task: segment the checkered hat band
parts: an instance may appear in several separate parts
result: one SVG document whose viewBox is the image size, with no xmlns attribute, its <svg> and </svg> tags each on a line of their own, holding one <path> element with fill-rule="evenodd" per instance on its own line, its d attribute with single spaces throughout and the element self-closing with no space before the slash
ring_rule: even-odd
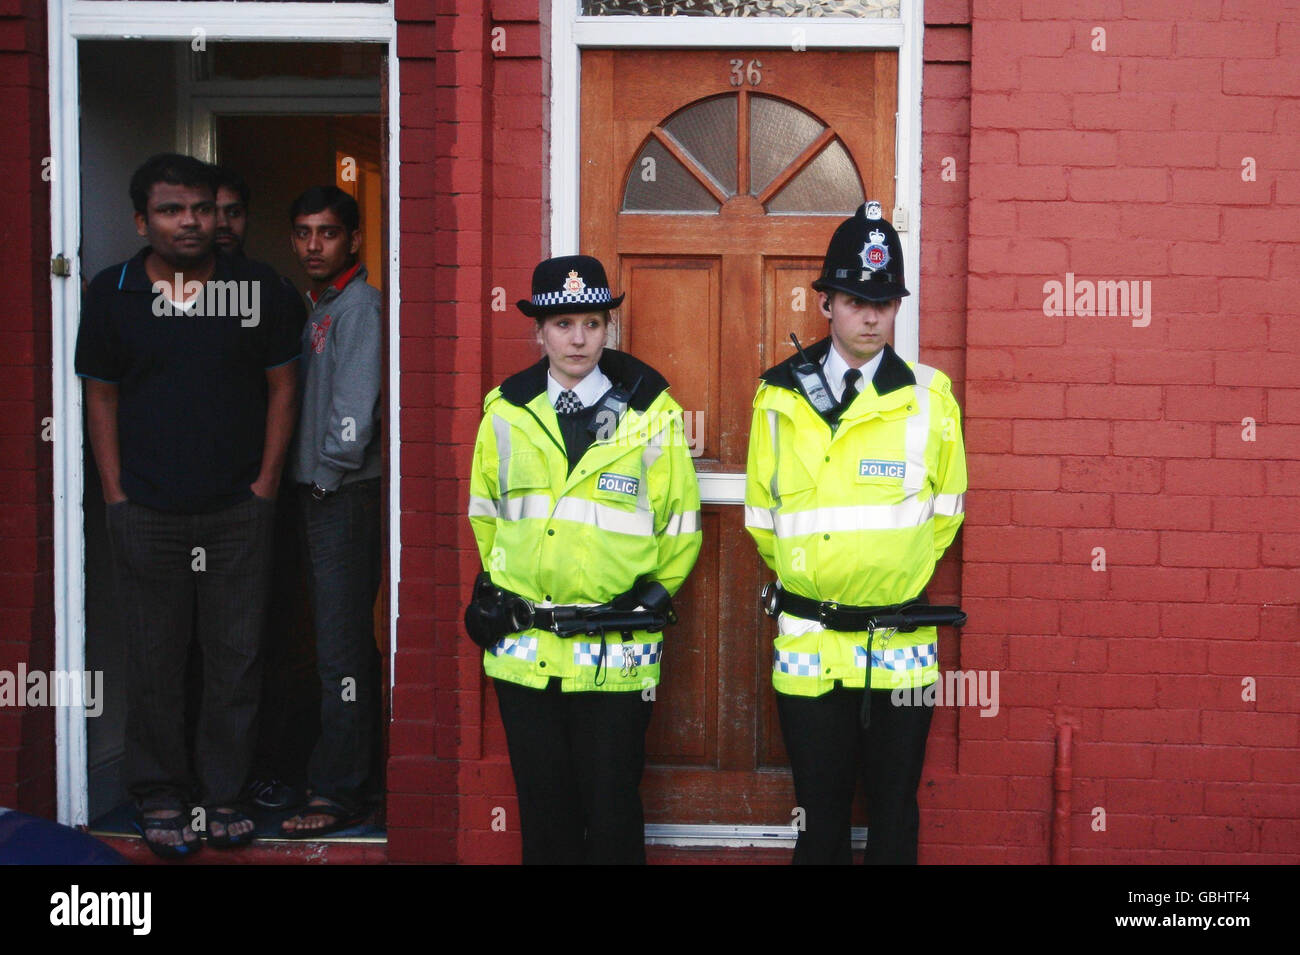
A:
<svg viewBox="0 0 1300 955">
<path fill-rule="evenodd" d="M 662 651 L 662 641 L 651 643 L 606 643 L 605 664 L 620 667 L 626 665 L 628 661 L 639 667 L 653 665 L 659 662 Z M 586 642 L 574 641 L 574 664 L 578 666 L 600 666 L 601 643 L 597 642 Z"/>
<path fill-rule="evenodd" d="M 606 287 L 585 287 L 576 294 L 563 291 L 557 292 L 535 293 L 532 297 L 533 306 L 546 307 L 567 304 L 599 304 L 611 301 L 610 290 Z"/>
<path fill-rule="evenodd" d="M 776 672 L 799 676 L 819 676 L 820 670 L 820 653 L 801 653 L 776 649 L 774 653 L 774 668 Z"/>
<path fill-rule="evenodd" d="M 537 636 L 517 636 L 513 635 L 504 637 L 490 649 L 495 656 L 508 656 L 530 662 L 537 661 L 539 641 Z"/>
<path fill-rule="evenodd" d="M 892 649 L 872 650 L 872 666 L 894 671 L 902 671 L 923 668 L 937 664 L 937 645 L 932 643 Z M 866 665 L 867 649 L 861 646 L 855 646 L 855 666 L 865 669 Z"/>
</svg>

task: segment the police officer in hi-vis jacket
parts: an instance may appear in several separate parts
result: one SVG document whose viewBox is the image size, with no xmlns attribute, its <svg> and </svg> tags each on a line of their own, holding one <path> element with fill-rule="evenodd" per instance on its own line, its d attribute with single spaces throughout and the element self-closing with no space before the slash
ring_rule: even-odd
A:
<svg viewBox="0 0 1300 955">
<path fill-rule="evenodd" d="M 543 260 L 534 270 L 531 299 L 518 302 L 519 309 L 536 320 L 536 335 L 546 355 L 536 364 L 508 378 L 487 396 L 474 454 L 469 515 L 483 565 L 466 618 L 467 631 L 484 649 L 484 669 L 495 685 L 518 795 L 524 863 L 644 863 L 644 815 L 638 791 L 645 760 L 645 742 L 667 625 L 674 620 L 670 599 L 691 571 L 701 545 L 699 489 L 682 426 L 681 410 L 660 373 L 633 356 L 605 347 L 613 310 L 624 296 L 612 297 L 602 263 L 584 255 Z"/>
<path fill-rule="evenodd" d="M 937 635 L 934 626 L 877 627 L 876 621 L 926 605 L 924 588 L 962 521 L 966 474 L 959 410 L 948 378 L 938 369 L 901 360 L 888 343 L 905 288 L 901 243 L 877 202 L 868 202 L 834 232 L 815 288 L 831 334 L 763 373 L 755 399 L 747 469 L 746 526 L 779 582 L 763 592 L 767 611 L 778 619 L 772 676 L 783 734 L 791 760 L 797 803 L 805 811 L 794 857 L 796 863 L 850 863 L 850 807 L 859 776 L 866 788 L 869 823 L 866 863 L 916 863 L 919 814 L 916 798 L 932 711 L 927 705 L 894 705 L 896 698 L 912 703 L 920 694 L 890 692 L 926 686 L 938 680 Z"/>
</svg>

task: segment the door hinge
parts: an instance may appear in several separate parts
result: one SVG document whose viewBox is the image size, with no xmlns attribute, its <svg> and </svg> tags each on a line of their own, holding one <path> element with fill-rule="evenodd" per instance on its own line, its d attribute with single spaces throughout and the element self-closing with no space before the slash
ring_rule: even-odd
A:
<svg viewBox="0 0 1300 955">
<path fill-rule="evenodd" d="M 71 276 L 72 272 L 71 262 L 65 255 L 60 254 L 53 257 L 51 261 L 51 272 L 53 275 L 66 278 Z"/>
</svg>

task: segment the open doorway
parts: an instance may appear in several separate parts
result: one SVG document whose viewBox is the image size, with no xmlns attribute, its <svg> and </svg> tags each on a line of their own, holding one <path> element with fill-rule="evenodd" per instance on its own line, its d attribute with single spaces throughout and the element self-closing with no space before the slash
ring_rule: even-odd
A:
<svg viewBox="0 0 1300 955">
<path fill-rule="evenodd" d="M 387 159 L 384 100 L 385 47 L 379 44 L 223 42 L 196 53 L 188 43 L 85 39 L 79 44 L 81 221 L 81 272 L 85 279 L 134 255 L 144 242 L 135 233 L 127 184 L 133 170 L 155 152 L 180 152 L 223 165 L 241 175 L 251 188 L 245 254 L 269 264 L 302 292 L 307 285 L 289 246 L 289 203 L 309 186 L 334 184 L 351 194 L 361 207 L 362 255 L 370 283 L 388 295 Z M 86 722 L 89 819 L 95 831 L 125 832 L 132 814 L 121 776 L 125 725 L 125 640 L 116 611 L 100 478 L 87 440 L 84 453 L 85 668 L 104 672 L 103 713 Z M 294 672 L 283 688 L 299 694 L 315 679 L 310 610 L 291 524 L 277 539 L 277 564 L 289 566 L 267 638 L 281 641 L 280 660 L 291 660 Z M 296 699 L 277 716 L 289 766 L 285 772 L 299 775 L 318 731 L 312 699 Z M 382 794 L 389 704 L 387 540 L 385 525 L 384 577 L 374 609 L 375 639 L 381 655 L 383 698 L 374 771 L 376 792 Z M 382 809 L 365 825 L 330 838 L 382 839 Z M 258 814 L 259 833 L 274 836 L 283 813 Z M 388 467 L 385 459 L 383 514 L 387 514 Z"/>
</svg>

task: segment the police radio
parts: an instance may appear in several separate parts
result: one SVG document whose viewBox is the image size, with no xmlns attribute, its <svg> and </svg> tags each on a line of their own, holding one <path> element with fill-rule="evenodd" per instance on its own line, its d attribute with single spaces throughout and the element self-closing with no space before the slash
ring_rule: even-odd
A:
<svg viewBox="0 0 1300 955">
<path fill-rule="evenodd" d="M 605 440 L 611 438 L 619 422 L 628 409 L 631 395 L 635 393 L 642 383 L 644 375 L 640 375 L 630 389 L 611 387 L 600 400 L 587 430 L 598 440 Z"/>
<path fill-rule="evenodd" d="M 821 366 L 810 361 L 799 342 L 794 332 L 789 335 L 797 350 L 801 363 L 794 366 L 794 372 L 802 392 L 816 411 L 826 417 L 839 406 L 833 397 Z"/>
</svg>

